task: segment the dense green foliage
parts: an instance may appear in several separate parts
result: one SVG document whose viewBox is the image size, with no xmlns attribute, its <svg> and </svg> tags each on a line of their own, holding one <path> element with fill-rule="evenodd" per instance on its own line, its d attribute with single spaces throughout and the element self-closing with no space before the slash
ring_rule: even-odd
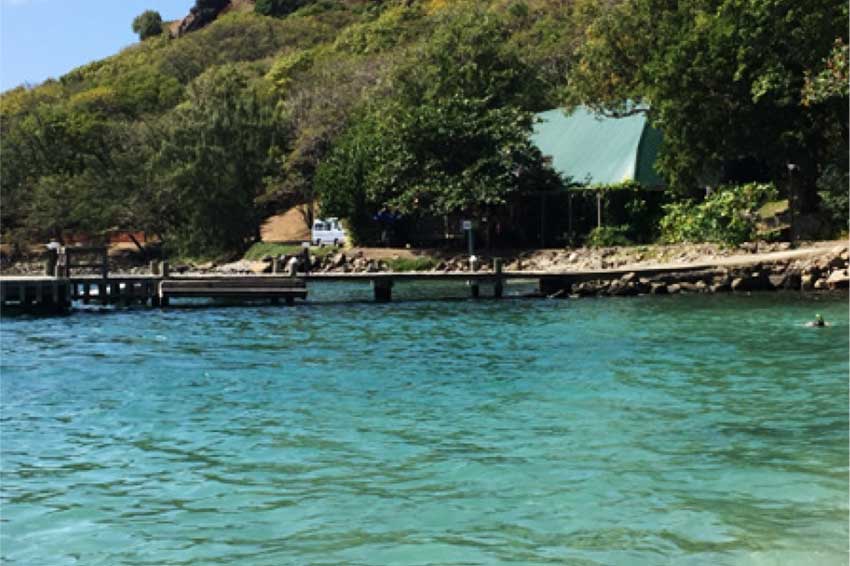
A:
<svg viewBox="0 0 850 566">
<path fill-rule="evenodd" d="M 358 124 L 337 144 L 317 173 L 315 184 L 328 213 L 349 218 L 356 236 L 361 235 L 373 211 L 385 207 L 407 216 L 460 213 L 476 217 L 498 214 L 498 209 L 524 193 L 555 188 L 560 183 L 529 139 L 533 116 L 526 110 L 539 94 L 532 71 L 502 45 L 509 32 L 503 21 L 485 12 L 467 9 L 445 19 L 415 60 L 400 66 L 393 76 L 396 92 L 369 108 Z"/>
<path fill-rule="evenodd" d="M 587 246 L 594 247 L 626 246 L 632 243 L 627 236 L 630 227 L 623 225 L 616 226 L 600 226 L 592 230 L 588 236 L 587 241 Z"/>
<path fill-rule="evenodd" d="M 636 111 L 635 103 L 649 102 L 651 119 L 665 136 L 661 169 L 673 187 L 687 194 L 697 194 L 703 184 L 714 185 L 728 164 L 748 160 L 757 163 L 776 184 L 788 185 L 787 163 L 799 165 L 800 207 L 805 212 L 815 208 L 816 179 L 828 162 L 825 154 L 833 144 L 848 147 L 847 80 L 826 91 L 829 95 L 803 97 L 806 80 L 814 70 L 819 73 L 835 42 L 847 43 L 847 3 L 834 0 L 752 2 L 748 0 L 687 0 L 671 3 L 664 0 L 628 0 L 611 5 L 601 4 L 592 9 L 578 63 L 568 78 L 568 99 L 573 103 L 585 103 L 604 111 L 622 113 Z"/>
<path fill-rule="evenodd" d="M 223 254 L 246 247 L 258 236 L 263 210 L 254 203 L 264 187 L 263 180 L 271 171 L 274 161 L 268 150 L 277 143 L 278 125 L 249 84 L 250 75 L 234 66 L 223 66 L 210 69 L 190 85 L 185 102 L 169 113 L 161 144 L 153 161 L 153 168 L 158 174 L 158 190 L 155 195 L 155 201 L 164 218 L 168 219 L 164 232 L 175 248 L 184 255 Z"/>
<path fill-rule="evenodd" d="M 255 6 L 256 13 L 267 16 L 285 16 L 290 14 L 306 4 L 305 0 L 257 0 Z"/>
<path fill-rule="evenodd" d="M 684 201 L 667 205 L 666 212 L 660 223 L 662 240 L 669 243 L 686 242 L 716 242 L 730 244 L 738 244 L 752 239 L 755 234 L 758 209 L 768 201 L 775 199 L 777 195 L 775 187 L 769 184 L 752 183 L 747 185 L 723 187 L 713 193 L 701 203 L 697 204 L 690 201 Z"/>
<path fill-rule="evenodd" d="M 146 12 L 133 23 L 143 42 L 31 89 L 19 87 L 0 96 L 0 151 L 4 157 L 0 194 L 0 227 L 4 241 L 35 241 L 80 232 L 95 234 L 114 228 L 145 230 L 161 237 L 170 250 L 193 255 L 215 255 L 244 250 L 254 241 L 263 215 L 320 199 L 323 211 L 345 217 L 356 238 L 369 242 L 381 229 L 373 218 L 380 213 L 396 214 L 412 224 L 435 215 L 487 216 L 507 234 L 534 233 L 509 224 L 524 222 L 516 213 L 532 195 L 562 187 L 529 139 L 534 111 L 582 102 L 609 114 L 636 111 L 635 103 L 649 102 L 651 120 L 666 135 L 661 169 L 678 198 L 697 197 L 693 204 L 672 204 L 664 232 L 671 238 L 739 239 L 737 222 L 718 222 L 732 235 L 722 236 L 689 219 L 721 204 L 698 205 L 705 186 L 723 184 L 740 162 L 758 165 L 742 181 L 770 180 L 785 193 L 790 185 L 787 164 L 796 163 L 794 207 L 818 213 L 840 229 L 847 227 L 847 6 L 838 0 L 749 2 L 745 0 L 619 0 L 601 3 L 594 0 L 258 0 L 253 11 L 227 10 L 228 0 L 198 0 L 175 38 L 156 32 L 157 14 Z M 645 241 L 658 231 L 655 209 L 636 191 L 609 199 L 604 217 L 632 241 Z M 727 206 L 747 207 L 749 203 L 734 198 Z M 675 217 L 685 224 L 676 236 Z"/>
<path fill-rule="evenodd" d="M 162 20 L 161 16 L 158 12 L 151 10 L 147 10 L 134 19 L 132 23 L 132 30 L 139 35 L 139 39 L 143 41 L 149 38 L 162 34 Z"/>
</svg>

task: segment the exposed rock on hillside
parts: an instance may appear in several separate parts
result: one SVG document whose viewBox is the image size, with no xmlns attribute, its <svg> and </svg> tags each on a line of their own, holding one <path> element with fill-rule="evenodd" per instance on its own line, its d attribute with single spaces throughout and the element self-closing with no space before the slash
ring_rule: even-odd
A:
<svg viewBox="0 0 850 566">
<path fill-rule="evenodd" d="M 191 9 L 189 15 L 182 19 L 176 27 L 176 31 L 175 35 L 180 36 L 190 32 L 195 31 L 204 27 L 213 21 L 220 15 L 229 11 L 238 10 L 253 9 L 254 0 L 196 0 L 196 4 Z"/>
</svg>

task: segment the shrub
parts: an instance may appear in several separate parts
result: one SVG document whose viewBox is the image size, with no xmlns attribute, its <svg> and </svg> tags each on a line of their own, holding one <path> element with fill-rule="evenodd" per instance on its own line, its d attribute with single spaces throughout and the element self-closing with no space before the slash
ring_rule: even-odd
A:
<svg viewBox="0 0 850 566">
<path fill-rule="evenodd" d="M 833 165 L 826 168 L 818 180 L 818 194 L 821 200 L 820 208 L 823 214 L 829 221 L 833 229 L 840 233 L 849 229 L 848 211 L 850 211 L 850 196 L 847 189 L 848 185 L 848 175 L 847 170 Z"/>
<path fill-rule="evenodd" d="M 835 236 L 848 230 L 850 221 L 848 214 L 850 210 L 850 197 L 848 193 L 850 161 L 845 145 L 837 138 L 833 147 L 825 158 L 826 165 L 821 169 L 816 186 L 820 199 L 819 208 L 822 215 L 829 223 L 832 233 L 823 235 Z"/>
<path fill-rule="evenodd" d="M 688 200 L 663 206 L 666 215 L 660 220 L 661 240 L 668 243 L 691 242 L 714 242 L 734 245 L 752 239 L 756 229 L 757 211 L 764 203 L 777 197 L 777 191 L 772 184 L 752 183 L 738 186 L 721 187 L 702 202 L 698 204 Z"/>
<path fill-rule="evenodd" d="M 161 15 L 157 12 L 152 10 L 147 10 L 138 16 L 133 20 L 132 27 L 133 32 L 138 34 L 141 42 L 151 37 L 158 36 L 163 32 Z"/>
<path fill-rule="evenodd" d="M 601 226 L 594 229 L 590 232 L 587 241 L 587 246 L 594 247 L 625 246 L 632 243 L 626 236 L 629 229 L 629 225 L 621 225 L 617 226 Z"/>
<path fill-rule="evenodd" d="M 374 20 L 347 27 L 339 35 L 335 43 L 335 48 L 339 51 L 360 54 L 375 53 L 394 48 L 409 40 L 422 30 L 421 11 L 418 7 L 400 5 L 389 8 Z"/>
<path fill-rule="evenodd" d="M 255 12 L 262 15 L 269 16 L 286 16 L 303 6 L 306 2 L 303 0 L 257 0 L 255 6 Z"/>
</svg>

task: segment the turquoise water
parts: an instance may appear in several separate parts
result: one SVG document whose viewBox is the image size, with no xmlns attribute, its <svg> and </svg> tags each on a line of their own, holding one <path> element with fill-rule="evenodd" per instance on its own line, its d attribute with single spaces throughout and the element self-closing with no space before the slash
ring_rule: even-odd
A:
<svg viewBox="0 0 850 566">
<path fill-rule="evenodd" d="M 63 318 L 3 320 L 2 328 L 2 518 L 0 540 L 3 563 L 19 565 L 300 564 L 412 565 L 417 564 L 848 564 L 848 321 L 846 297 L 803 298 L 797 295 L 693 296 L 587 300 L 415 301 L 383 305 L 332 302 L 348 291 L 336 287 L 323 291 L 327 304 L 295 307 L 206 308 L 78 314 Z M 818 311 L 835 325 L 819 330 L 801 326 Z"/>
</svg>

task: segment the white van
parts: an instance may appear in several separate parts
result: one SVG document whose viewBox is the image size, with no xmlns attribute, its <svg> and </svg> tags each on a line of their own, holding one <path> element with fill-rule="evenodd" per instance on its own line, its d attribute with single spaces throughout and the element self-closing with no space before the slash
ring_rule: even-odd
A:
<svg viewBox="0 0 850 566">
<path fill-rule="evenodd" d="M 313 245 L 322 246 L 326 244 L 331 244 L 335 246 L 344 244 L 346 240 L 346 235 L 344 230 L 341 225 L 340 221 L 336 218 L 330 218 L 326 219 L 316 219 L 313 224 L 311 236 Z"/>
</svg>

